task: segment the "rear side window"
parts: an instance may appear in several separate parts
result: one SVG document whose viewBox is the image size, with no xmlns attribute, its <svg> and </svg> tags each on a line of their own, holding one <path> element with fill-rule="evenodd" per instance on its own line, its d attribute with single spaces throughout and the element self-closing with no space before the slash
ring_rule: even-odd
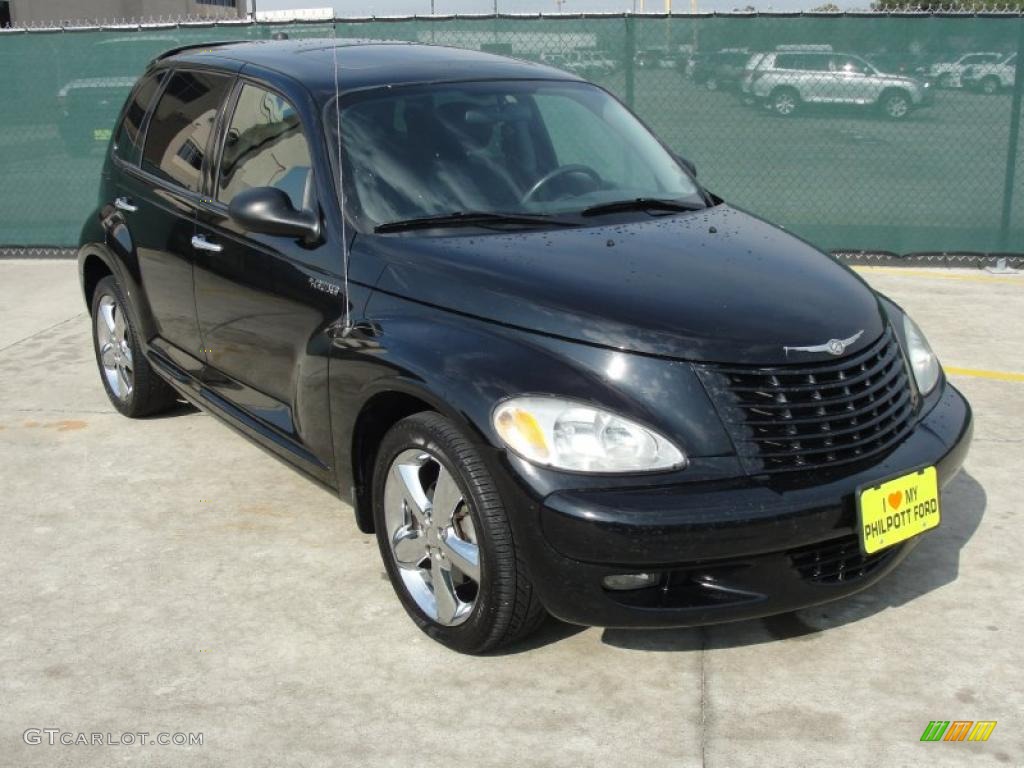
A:
<svg viewBox="0 0 1024 768">
<path fill-rule="evenodd" d="M 145 78 L 135 89 L 115 137 L 114 150 L 116 156 L 127 163 L 134 165 L 138 163 L 142 147 L 142 133 L 143 123 L 166 73 L 159 72 Z"/>
<path fill-rule="evenodd" d="M 273 187 L 285 191 L 297 211 L 311 205 L 312 185 L 312 164 L 308 143 L 294 107 L 283 97 L 259 87 L 247 84 L 242 88 L 226 137 L 218 186 L 217 199 L 228 205 L 239 192 L 255 187 Z"/>
<path fill-rule="evenodd" d="M 172 75 L 150 121 L 142 161 L 142 169 L 174 182 L 194 192 L 200 191 L 203 161 L 217 113 L 227 94 L 232 82 L 230 77 L 213 73 L 183 71 Z"/>
</svg>

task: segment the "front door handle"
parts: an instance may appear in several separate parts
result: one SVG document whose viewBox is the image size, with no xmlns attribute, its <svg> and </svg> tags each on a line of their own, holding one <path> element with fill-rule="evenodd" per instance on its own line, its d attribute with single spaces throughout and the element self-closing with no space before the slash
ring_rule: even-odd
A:
<svg viewBox="0 0 1024 768">
<path fill-rule="evenodd" d="M 223 246 L 209 241 L 202 235 L 197 235 L 192 238 L 192 245 L 195 249 L 213 252 L 220 252 L 223 250 Z"/>
<path fill-rule="evenodd" d="M 114 206 L 119 210 L 126 212 L 133 213 L 138 211 L 138 206 L 131 203 L 131 201 L 124 197 L 117 197 L 114 202 Z"/>
</svg>

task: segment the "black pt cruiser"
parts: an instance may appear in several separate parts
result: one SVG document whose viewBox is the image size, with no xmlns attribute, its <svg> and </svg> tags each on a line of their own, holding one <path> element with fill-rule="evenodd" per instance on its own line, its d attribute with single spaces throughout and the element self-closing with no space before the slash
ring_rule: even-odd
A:
<svg viewBox="0 0 1024 768">
<path fill-rule="evenodd" d="M 412 44 L 319 41 L 213 44 L 170 51 L 151 64 L 122 111 L 103 169 L 98 211 L 83 226 L 79 262 L 101 380 L 114 406 L 128 417 L 151 415 L 185 397 L 351 503 L 361 530 L 375 533 L 395 591 L 409 615 L 431 637 L 462 652 L 483 652 L 525 636 L 549 613 L 571 623 L 622 627 L 686 626 L 763 616 L 846 596 L 879 580 L 905 557 L 921 533 L 940 524 L 939 492 L 962 464 L 971 436 L 970 406 L 948 382 L 922 333 L 906 313 L 829 256 L 702 189 L 689 162 L 675 155 L 608 92 L 559 70 L 482 53 Z"/>
</svg>

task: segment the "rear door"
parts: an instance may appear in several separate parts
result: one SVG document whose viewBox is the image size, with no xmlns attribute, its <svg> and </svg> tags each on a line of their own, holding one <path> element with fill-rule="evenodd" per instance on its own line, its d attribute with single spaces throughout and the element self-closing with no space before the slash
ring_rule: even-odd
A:
<svg viewBox="0 0 1024 768">
<path fill-rule="evenodd" d="M 827 54 L 809 53 L 791 53 L 789 54 L 778 54 L 776 66 L 781 69 L 792 70 L 794 74 L 794 82 L 798 84 L 798 88 L 801 98 L 806 102 L 827 103 L 838 100 L 838 92 L 835 75 L 830 69 L 830 58 Z"/>
<path fill-rule="evenodd" d="M 195 210 L 201 196 L 203 172 L 216 115 L 230 88 L 233 78 L 222 73 L 180 70 L 170 73 L 148 124 L 139 167 L 131 166 L 123 176 L 123 188 L 115 204 L 128 222 L 137 257 L 140 277 L 153 318 L 158 339 L 154 343 L 186 370 L 196 370 L 203 357 L 203 346 L 196 317 L 193 287 L 193 238 L 195 234 Z"/>
<path fill-rule="evenodd" d="M 307 209 L 321 215 L 318 169 L 328 166 L 314 164 L 310 136 L 321 136 L 309 129 L 315 113 L 307 95 L 297 89 L 287 95 L 262 81 L 241 79 L 236 87 L 220 133 L 220 166 L 211 177 L 210 197 L 199 207 L 197 236 L 206 244 L 196 254 L 196 304 L 209 367 L 204 382 L 236 416 L 306 470 L 325 479 L 333 451 L 328 423 L 327 358 L 324 343 L 326 330 L 342 314 L 341 244 L 329 248 L 326 236 L 315 242 L 248 232 L 230 218 L 228 206 L 237 194 L 253 187 L 274 187 L 285 191 L 296 210 Z M 305 120 L 295 105 L 304 107 Z"/>
</svg>

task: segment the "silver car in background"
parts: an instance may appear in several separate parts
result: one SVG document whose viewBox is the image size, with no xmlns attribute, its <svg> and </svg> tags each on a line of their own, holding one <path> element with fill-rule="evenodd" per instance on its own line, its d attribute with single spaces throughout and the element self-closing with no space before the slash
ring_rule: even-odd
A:
<svg viewBox="0 0 1024 768">
<path fill-rule="evenodd" d="M 746 96 L 764 105 L 780 116 L 791 116 L 802 110 L 805 105 L 859 105 L 877 108 L 882 116 L 895 120 L 903 119 L 914 109 L 931 104 L 933 95 L 929 84 L 907 76 L 883 73 L 863 58 L 850 54 L 822 52 L 771 52 L 754 55 L 748 63 L 741 89 Z"/>
<path fill-rule="evenodd" d="M 932 64 L 928 71 L 928 75 L 935 80 L 938 87 L 947 88 L 962 88 L 962 77 L 965 71 L 972 66 L 997 63 L 1004 58 L 1004 54 L 993 52 L 975 52 L 965 54 L 952 61 L 943 61 Z"/>
<path fill-rule="evenodd" d="M 990 95 L 998 93 L 1003 90 L 1012 88 L 1015 83 L 1015 77 L 1017 54 L 1013 53 L 998 62 L 971 66 L 964 73 L 962 77 L 964 87 Z"/>
</svg>

